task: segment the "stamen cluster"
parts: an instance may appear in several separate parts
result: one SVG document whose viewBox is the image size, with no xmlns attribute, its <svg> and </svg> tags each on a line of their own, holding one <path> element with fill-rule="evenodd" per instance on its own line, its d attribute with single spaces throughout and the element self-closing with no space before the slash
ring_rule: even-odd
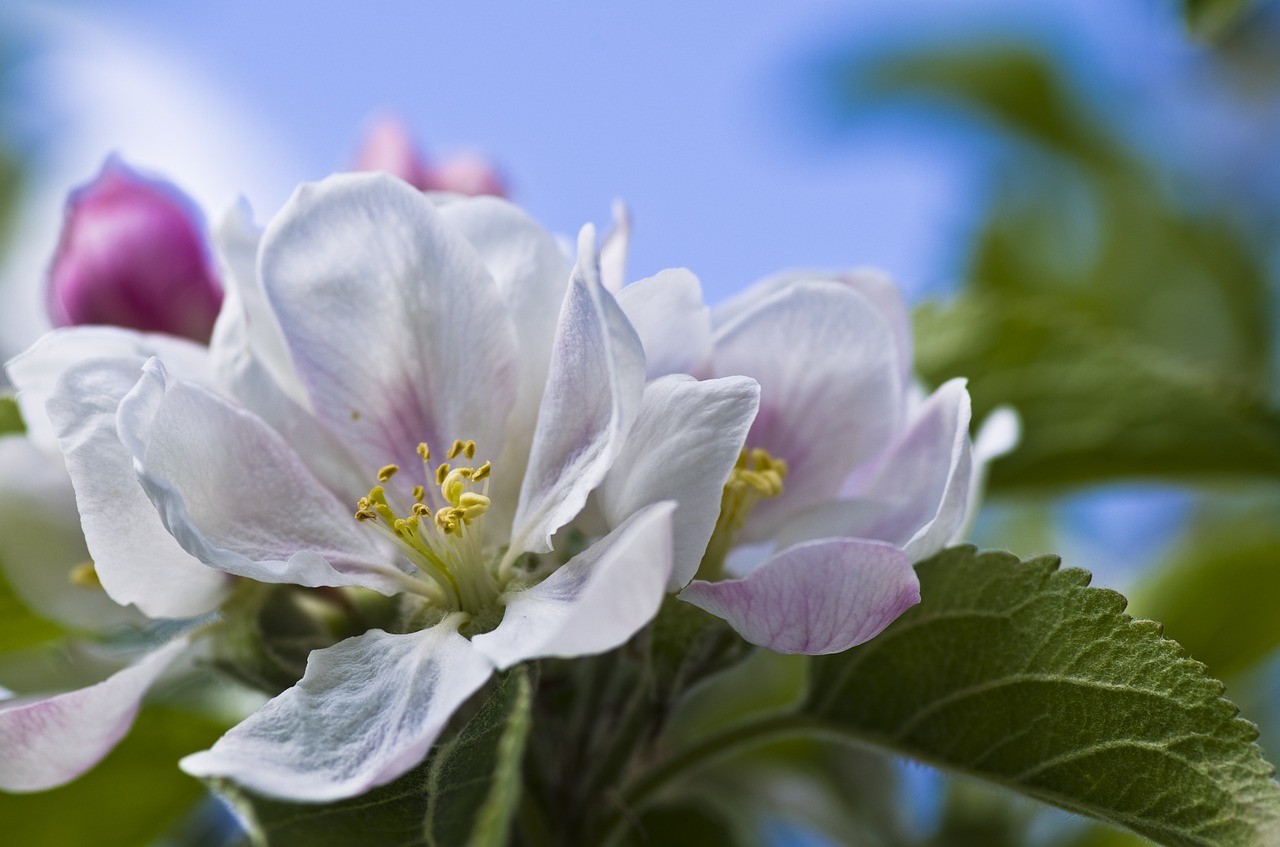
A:
<svg viewBox="0 0 1280 847">
<path fill-rule="evenodd" d="M 699 578 L 719 577 L 728 551 L 756 505 L 762 500 L 779 496 L 783 491 L 783 484 L 788 470 L 785 460 L 773 456 L 763 448 L 742 449 L 723 490 L 720 513 L 698 572 Z"/>
<path fill-rule="evenodd" d="M 447 452 L 446 461 L 431 469 L 429 445 L 420 442 L 417 451 L 422 460 L 425 480 L 435 480 L 436 487 L 412 486 L 413 503 L 399 510 L 389 500 L 401 499 L 394 488 L 389 492 L 385 486 L 401 469 L 393 464 L 382 467 L 377 474 L 378 484 L 358 500 L 354 517 L 389 536 L 413 563 L 442 588 L 446 599 L 453 608 L 468 609 L 496 597 L 497 587 L 485 564 L 481 519 L 491 506 L 487 492 L 492 465 L 487 460 L 477 467 L 450 465 L 458 457 L 474 459 L 477 448 L 475 441 L 455 440 Z M 473 489 L 477 484 L 482 484 L 480 492 Z"/>
</svg>

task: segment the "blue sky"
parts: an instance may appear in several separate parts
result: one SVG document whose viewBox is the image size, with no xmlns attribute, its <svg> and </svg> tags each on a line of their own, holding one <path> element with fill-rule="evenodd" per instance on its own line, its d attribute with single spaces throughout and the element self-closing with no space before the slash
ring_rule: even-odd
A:
<svg viewBox="0 0 1280 847">
<path fill-rule="evenodd" d="M 870 126 L 855 137 L 832 138 L 824 131 L 811 59 L 837 45 L 867 45 L 990 25 L 1036 31 L 1088 56 L 1089 65 L 1107 74 L 1107 63 L 1142 48 L 1119 69 L 1135 78 L 1170 44 L 1168 5 L 1150 1 L 1042 3 L 1033 12 L 1007 0 L 966 3 L 962 15 L 946 2 L 650 3 L 361 3 L 227 0 L 201 4 L 138 0 L 40 3 L 14 15 L 35 56 L 60 46 L 83 57 L 77 74 L 94 78 L 94 108 L 130 113 L 127 128 L 83 127 L 46 107 L 69 98 L 50 95 L 45 86 L 84 87 L 73 75 L 57 81 L 24 76 L 26 122 L 65 135 L 84 134 L 81 153 L 54 180 L 87 180 L 93 160 L 116 148 L 138 166 L 160 168 L 211 206 L 244 192 L 264 218 L 282 203 L 292 185 L 344 167 L 368 118 L 383 111 L 402 115 L 428 149 L 440 155 L 473 146 L 501 162 L 517 199 L 554 230 L 571 235 L 587 220 L 606 224 L 611 199 L 624 198 L 637 221 L 631 268 L 635 277 L 682 264 L 700 275 L 711 299 L 720 299 L 758 277 L 786 267 L 876 265 L 889 269 L 910 293 L 945 289 L 958 270 L 962 237 L 975 218 L 984 180 L 963 137 L 926 142 L 888 126 Z M 235 115 L 195 132 L 188 111 Z M 114 46 L 90 61 L 83 40 Z M 132 62 L 149 66 L 131 76 L 111 68 Z M 214 163 L 224 176 L 217 192 L 208 189 Z"/>
</svg>

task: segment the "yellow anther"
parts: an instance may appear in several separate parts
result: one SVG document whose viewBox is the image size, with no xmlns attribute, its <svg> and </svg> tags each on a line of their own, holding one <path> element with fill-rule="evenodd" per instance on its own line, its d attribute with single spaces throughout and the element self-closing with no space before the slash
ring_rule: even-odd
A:
<svg viewBox="0 0 1280 847">
<path fill-rule="evenodd" d="M 379 469 L 377 477 L 380 482 L 387 482 L 399 471 L 399 467 L 394 464 L 389 464 Z"/>
<path fill-rule="evenodd" d="M 479 517 L 487 512 L 490 506 L 490 499 L 486 496 L 472 492 L 466 492 L 461 495 L 458 505 L 463 511 L 465 519 L 469 522 Z"/>
<path fill-rule="evenodd" d="M 474 468 L 461 468 L 457 470 L 464 479 L 471 479 L 474 472 Z"/>
<path fill-rule="evenodd" d="M 361 508 L 355 512 L 355 519 L 362 522 L 377 519 L 377 513 L 370 509 L 366 508 Z"/>
<path fill-rule="evenodd" d="M 357 510 L 363 510 L 368 509 L 371 505 L 371 500 L 367 497 L 361 497 L 357 502 Z"/>
<path fill-rule="evenodd" d="M 456 438 L 447 452 L 447 458 L 451 460 L 457 457 L 464 449 L 464 442 Z"/>
<path fill-rule="evenodd" d="M 416 502 L 412 508 L 413 514 L 420 517 L 429 517 L 431 513 L 429 508 L 424 504 L 420 502 Z"/>
<path fill-rule="evenodd" d="M 401 519 L 394 520 L 393 529 L 397 537 L 403 537 L 411 534 L 411 527 L 407 520 Z"/>
<path fill-rule="evenodd" d="M 459 498 L 464 492 L 467 468 L 458 468 L 450 471 L 441 482 L 440 487 L 442 496 L 446 501 L 455 506 L 459 505 Z"/>
<path fill-rule="evenodd" d="M 420 442 L 417 446 L 417 452 L 424 462 L 430 459 L 430 451 L 428 445 L 424 442 Z"/>
<path fill-rule="evenodd" d="M 480 481 L 488 477 L 491 471 L 491 465 L 489 461 L 485 461 L 479 468 L 475 469 L 471 476 L 472 481 Z"/>
<path fill-rule="evenodd" d="M 474 458 L 477 447 L 476 443 L 472 440 L 467 440 L 463 446 L 463 454 L 468 459 Z"/>
<path fill-rule="evenodd" d="M 450 471 L 450 467 L 448 463 L 443 463 L 437 468 L 436 477 L 436 481 L 438 485 L 442 485 L 446 477 Z"/>
<path fill-rule="evenodd" d="M 422 486 L 418 485 L 413 487 L 412 492 L 415 502 L 419 504 L 422 502 L 425 496 L 425 490 Z"/>
<path fill-rule="evenodd" d="M 76 586 L 86 588 L 101 588 L 101 582 L 92 561 L 85 561 L 74 566 L 70 571 L 68 576 L 70 583 Z"/>
</svg>

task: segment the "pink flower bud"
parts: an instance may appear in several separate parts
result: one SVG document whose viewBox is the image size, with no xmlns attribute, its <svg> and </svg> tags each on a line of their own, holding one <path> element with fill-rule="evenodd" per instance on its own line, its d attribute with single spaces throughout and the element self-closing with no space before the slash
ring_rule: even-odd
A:
<svg viewBox="0 0 1280 847">
<path fill-rule="evenodd" d="M 485 194 L 506 197 L 504 181 L 492 163 L 477 154 L 463 154 L 449 159 L 438 165 L 429 164 L 419 153 L 412 137 L 404 125 L 396 119 L 383 118 L 372 125 L 356 158 L 355 169 L 361 171 L 381 171 L 395 175 L 422 191 L 445 191 L 469 195 Z"/>
<path fill-rule="evenodd" d="M 54 325 L 108 324 L 181 336 L 207 343 L 222 300 L 222 291 L 212 267 L 197 213 L 189 199 L 170 184 L 140 176 L 112 157 L 94 181 L 74 191 L 69 199 L 62 232 L 49 274 L 48 307 Z"/>
<path fill-rule="evenodd" d="M 430 190 L 432 177 L 426 163 L 416 150 L 413 140 L 405 126 L 395 119 L 385 118 L 376 122 L 368 132 L 356 158 L 355 171 L 379 171 L 397 176 L 420 190 Z"/>
<path fill-rule="evenodd" d="M 475 154 L 463 154 L 446 159 L 431 172 L 433 182 L 430 189 L 470 195 L 492 195 L 502 197 L 507 197 L 506 187 L 501 176 L 491 162 Z"/>
</svg>

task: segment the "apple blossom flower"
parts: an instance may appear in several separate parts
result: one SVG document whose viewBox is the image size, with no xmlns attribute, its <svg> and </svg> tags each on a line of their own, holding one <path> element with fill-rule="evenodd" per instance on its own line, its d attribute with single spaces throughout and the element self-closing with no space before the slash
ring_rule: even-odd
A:
<svg viewBox="0 0 1280 847">
<path fill-rule="evenodd" d="M 698 281 L 689 271 L 671 270 L 620 289 L 617 300 L 637 329 L 646 352 L 650 378 L 677 371 L 707 378 L 749 374 L 761 384 L 760 406 L 735 469 L 724 489 L 720 516 L 695 578 L 680 597 L 726 620 L 748 641 L 777 651 L 813 654 L 839 652 L 873 637 L 920 598 L 912 563 L 932 555 L 963 532 L 975 493 L 973 453 L 969 436 L 970 402 L 963 380 L 951 380 L 925 399 L 912 381 L 910 326 L 906 310 L 891 280 L 869 271 L 840 274 L 796 273 L 768 279 L 711 311 L 703 305 Z M 1017 425 L 1003 414 L 996 423 L 1006 437 L 986 440 L 996 450 L 1009 449 Z M 601 487 L 606 501 L 613 479 Z"/>
<path fill-rule="evenodd" d="M 174 187 L 161 181 L 142 177 L 116 159 L 109 159 L 94 181 L 74 192 L 68 202 L 63 229 L 49 273 L 47 306 L 54 325 L 108 324 L 208 341 L 223 296 L 191 202 Z"/>
<path fill-rule="evenodd" d="M 422 191 L 448 192 L 472 196 L 487 195 L 505 197 L 507 193 L 504 181 L 491 161 L 475 153 L 461 153 L 448 158 L 437 164 L 431 164 L 420 154 L 409 131 L 399 120 L 384 118 L 375 122 L 366 134 L 356 158 L 355 170 L 385 172 L 398 177 Z"/>
<path fill-rule="evenodd" d="M 179 548 L 215 573 L 307 586 L 360 586 L 400 598 L 405 621 L 393 632 L 375 629 L 312 654 L 302 680 L 182 767 L 195 775 L 228 777 L 264 794 L 315 801 L 351 796 L 393 779 L 422 758 L 453 712 L 494 673 L 531 658 L 602 653 L 624 642 L 653 616 L 669 585 L 674 547 L 695 558 L 712 533 L 724 484 L 755 411 L 759 392 L 748 377 L 705 380 L 674 375 L 646 386 L 643 352 L 634 330 L 598 278 L 592 229 L 584 229 L 572 273 L 555 240 L 508 203 L 491 198 L 456 199 L 440 204 L 386 175 L 344 175 L 300 189 L 260 238 L 234 214 L 218 232 L 231 289 L 210 350 L 208 382 L 185 375 L 162 352 L 138 371 L 136 360 L 95 359 L 64 369 L 46 404 L 54 415 L 85 519 L 123 537 L 133 530 L 127 512 L 149 531 L 156 519 Z M 633 431 L 655 446 L 690 446 L 668 472 L 624 492 L 627 509 L 603 537 L 561 565 L 552 537 L 575 518 L 614 464 L 626 456 Z M 666 493 L 673 478 L 709 494 L 700 505 L 674 510 Z M 100 570 L 130 569 L 127 552 L 105 539 Z M 123 447 L 145 506 L 116 472 Z M 41 357 L 31 353 L 10 370 L 21 388 Z M 77 445 L 95 442 L 105 461 L 72 462 Z"/>
</svg>

